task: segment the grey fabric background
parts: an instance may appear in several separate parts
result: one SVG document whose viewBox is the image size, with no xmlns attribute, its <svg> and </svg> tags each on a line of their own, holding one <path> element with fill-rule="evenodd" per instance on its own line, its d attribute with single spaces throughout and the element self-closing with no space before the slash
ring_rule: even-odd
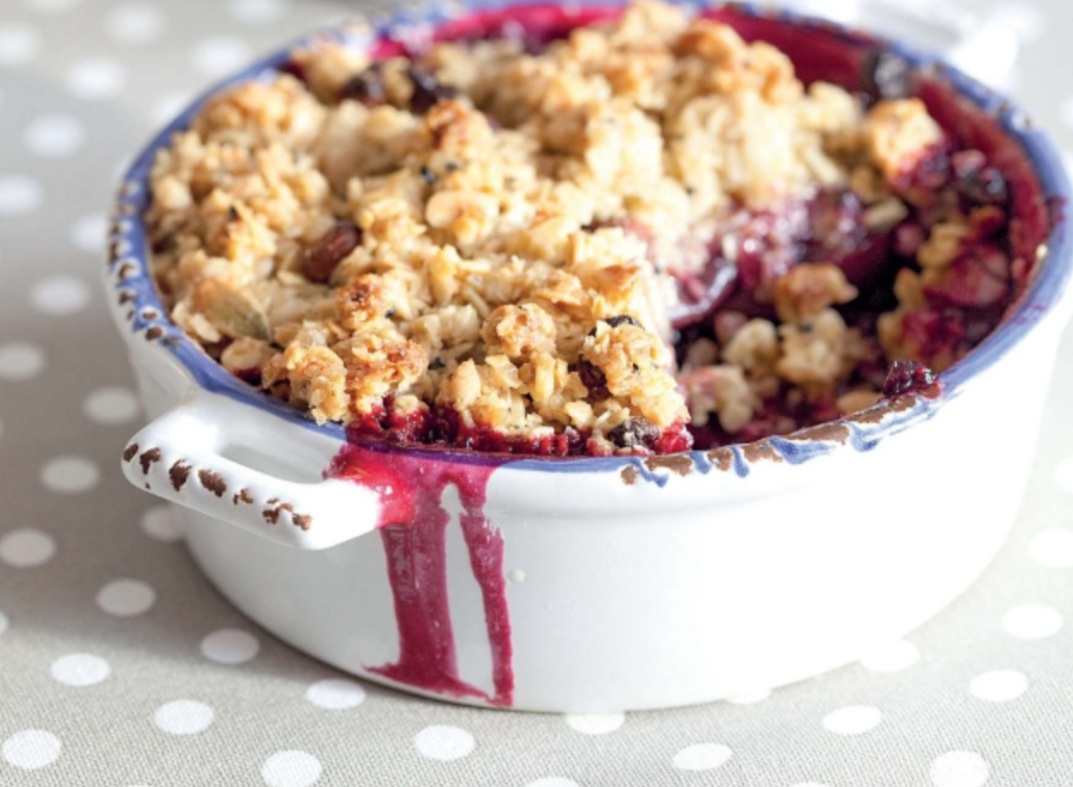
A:
<svg viewBox="0 0 1073 787">
<path fill-rule="evenodd" d="M 1012 536 L 980 582 L 942 614 L 884 655 L 752 701 L 594 719 L 481 711 L 416 699 L 368 684 L 348 690 L 361 703 L 340 710 L 320 707 L 305 696 L 313 683 L 345 677 L 297 653 L 243 619 L 201 576 L 176 537 L 168 510 L 120 479 L 117 457 L 142 416 L 130 407 L 131 374 L 103 303 L 98 242 L 115 174 L 171 108 L 222 70 L 355 8 L 323 1 L 0 0 L 0 742 L 0 785 L 72 785 L 98 787 L 193 785 L 475 785 L 514 786 L 710 785 L 868 787 L 1062 787 L 1073 782 L 1073 625 L 1060 625 L 1073 615 L 1073 334 L 1066 334 L 1029 495 Z M 1031 5 L 991 4 L 1030 40 L 1018 73 L 1018 96 L 1068 146 L 1073 145 L 1069 37 L 1073 29 L 1073 6 L 1061 0 L 1036 0 Z M 190 699 L 212 708 L 212 724 L 193 734 L 171 734 L 154 721 L 162 705 Z M 153 588 L 153 604 L 135 614 L 116 615 L 105 585 L 126 578 Z M 213 659 L 203 654 L 204 638 L 222 629 L 239 629 L 238 646 Z M 727 747 L 705 770 L 689 771 L 688 747 L 705 744 Z M 839 733 L 840 709 L 858 706 L 873 728 Z M 58 755 L 31 743 L 26 730 L 47 730 L 60 744 Z M 996 413 L 995 438 L 1019 423 Z M 907 508 L 907 516 L 927 516 L 926 505 Z M 109 668 L 106 678 L 91 671 L 102 658 Z M 449 746 L 456 739 L 473 742 L 472 751 Z"/>
</svg>

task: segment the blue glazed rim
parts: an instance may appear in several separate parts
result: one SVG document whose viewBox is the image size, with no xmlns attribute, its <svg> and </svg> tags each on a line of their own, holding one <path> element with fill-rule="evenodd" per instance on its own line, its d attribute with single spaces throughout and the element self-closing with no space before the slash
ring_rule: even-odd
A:
<svg viewBox="0 0 1073 787">
<path fill-rule="evenodd" d="M 794 465 L 828 453 L 844 441 L 860 452 L 869 450 L 886 437 L 933 416 L 942 402 L 973 377 L 988 369 L 1037 325 L 1061 300 L 1073 274 L 1073 215 L 1065 208 L 1073 198 L 1073 191 L 1060 154 L 1042 130 L 1035 128 L 1021 109 L 996 92 L 945 63 L 933 53 L 828 21 L 781 10 L 763 9 L 753 4 L 685 2 L 679 4 L 695 10 L 731 9 L 742 14 L 786 22 L 837 37 L 854 46 L 868 44 L 887 47 L 933 78 L 951 85 L 959 95 L 994 117 L 1005 134 L 1018 142 L 1031 165 L 1047 203 L 1062 206 L 1053 216 L 1045 260 L 1038 261 L 1019 303 L 994 332 L 963 359 L 938 375 L 943 393 L 936 399 L 918 397 L 912 406 L 893 412 L 876 423 L 846 416 L 822 426 L 845 428 L 846 439 L 835 442 L 809 427 L 786 437 L 770 437 L 752 444 Z M 503 10 L 531 5 L 523 0 L 474 0 L 460 5 L 439 1 L 419 9 L 402 9 L 388 16 L 370 16 L 362 28 L 343 26 L 304 36 L 207 89 L 154 137 L 123 176 L 110 235 L 109 278 L 120 297 L 120 308 L 128 309 L 126 329 L 163 344 L 203 389 L 255 407 L 284 420 L 346 442 L 345 427 L 334 423 L 319 425 L 293 407 L 229 374 L 167 317 L 147 265 L 148 244 L 143 218 L 150 201 L 148 179 L 157 152 L 167 147 L 173 134 L 187 128 L 206 100 L 225 88 L 244 82 L 269 78 L 288 60 L 292 48 L 318 40 L 332 39 L 367 47 L 384 38 L 396 38 L 413 25 L 435 26 L 475 12 Z M 652 471 L 663 464 L 639 457 L 518 457 L 433 447 L 403 447 L 386 443 L 370 444 L 371 449 L 470 464 L 510 464 L 513 468 L 560 472 L 618 472 L 632 466 L 643 479 L 665 485 L 668 476 Z M 702 474 L 711 471 L 717 450 L 739 478 L 748 475 L 750 462 L 740 443 L 723 449 L 683 452 Z M 610 8 L 624 3 L 587 0 L 568 4 L 572 8 Z"/>
</svg>

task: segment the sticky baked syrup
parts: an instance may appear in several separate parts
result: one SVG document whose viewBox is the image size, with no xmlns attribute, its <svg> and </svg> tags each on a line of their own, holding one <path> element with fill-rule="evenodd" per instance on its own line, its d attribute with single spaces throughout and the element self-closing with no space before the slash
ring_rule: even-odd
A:
<svg viewBox="0 0 1073 787">
<path fill-rule="evenodd" d="M 570 440 L 560 435 L 555 444 L 524 446 L 503 443 L 501 437 L 467 433 L 464 444 L 483 454 L 481 461 L 460 461 L 457 452 L 393 450 L 373 434 L 381 429 L 358 424 L 325 475 L 352 481 L 377 492 L 381 500 L 380 535 L 383 542 L 398 627 L 399 657 L 394 663 L 369 666 L 370 671 L 395 682 L 434 693 L 481 700 L 500 707 L 512 705 L 514 688 L 511 630 L 503 562 L 503 539 L 484 514 L 488 483 L 496 468 L 518 452 L 536 456 L 566 456 L 583 452 L 584 439 Z M 1046 236 L 1051 222 L 1030 168 L 1018 146 L 994 121 L 965 111 L 953 87 L 925 81 L 918 94 L 938 123 L 968 145 L 978 148 L 1007 175 L 1016 216 L 1010 227 L 1012 250 L 1026 259 L 1034 259 L 1034 249 Z M 460 521 L 472 572 L 480 589 L 492 662 L 492 695 L 459 678 L 455 640 L 448 601 L 445 541 L 450 518 L 441 500 L 448 485 L 457 487 L 463 508 Z M 704 14 L 732 26 L 747 40 L 764 39 L 793 59 L 798 76 L 806 83 L 823 78 L 853 90 L 862 90 L 862 67 L 872 44 L 849 33 L 803 36 L 793 27 L 776 19 L 750 16 L 727 6 Z M 618 15 L 618 7 L 566 9 L 549 4 L 475 13 L 432 30 L 426 41 L 519 37 L 536 51 L 578 27 Z M 908 362 L 891 369 L 884 387 L 888 396 L 930 387 L 930 371 Z M 370 52 L 375 59 L 412 54 L 404 44 L 386 37 L 375 44 Z M 395 438 L 426 429 L 428 424 L 390 425 Z M 858 250 L 869 260 L 880 253 L 865 242 Z M 677 446 L 659 446 L 673 452 Z"/>
</svg>

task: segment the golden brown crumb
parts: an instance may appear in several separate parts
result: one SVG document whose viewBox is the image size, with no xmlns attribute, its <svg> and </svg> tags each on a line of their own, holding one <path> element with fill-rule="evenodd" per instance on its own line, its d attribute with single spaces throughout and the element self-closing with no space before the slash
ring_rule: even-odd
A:
<svg viewBox="0 0 1073 787">
<path fill-rule="evenodd" d="M 831 264 L 798 265 L 774 282 L 773 297 L 777 314 L 782 322 L 801 322 L 816 316 L 829 306 L 848 303 L 858 296 L 856 288 L 850 285 L 841 269 Z"/>
</svg>

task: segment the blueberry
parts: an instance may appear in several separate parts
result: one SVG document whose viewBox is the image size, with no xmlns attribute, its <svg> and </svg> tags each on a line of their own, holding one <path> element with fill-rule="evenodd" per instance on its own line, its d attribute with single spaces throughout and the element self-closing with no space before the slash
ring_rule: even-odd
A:
<svg viewBox="0 0 1073 787">
<path fill-rule="evenodd" d="M 425 114 L 440 100 L 453 98 L 459 95 L 459 90 L 443 84 L 432 74 L 411 64 L 407 68 L 407 73 L 413 85 L 413 90 L 410 103 L 412 111 L 418 114 Z"/>
<path fill-rule="evenodd" d="M 877 100 L 906 98 L 912 94 L 912 82 L 910 66 L 904 58 L 889 50 L 878 49 L 870 52 L 865 59 L 862 72 L 862 80 L 864 91 L 870 96 Z"/>
<path fill-rule="evenodd" d="M 644 418 L 631 418 L 612 429 L 607 435 L 608 439 L 617 446 L 628 449 L 639 448 L 646 448 L 659 437 L 660 433 L 658 429 Z"/>
<path fill-rule="evenodd" d="M 891 363 L 883 387 L 883 395 L 888 398 L 893 398 L 924 389 L 929 387 L 935 383 L 935 376 L 928 367 L 916 361 L 910 360 L 896 360 Z"/>
<path fill-rule="evenodd" d="M 993 167 L 988 166 L 963 178 L 959 178 L 956 182 L 958 193 L 971 203 L 982 205 L 993 205 L 998 206 L 1006 204 L 1008 200 L 1008 188 L 1006 180 L 1000 171 Z"/>
<path fill-rule="evenodd" d="M 629 315 L 617 315 L 600 321 L 607 323 L 612 329 L 624 324 L 628 324 L 637 327 L 641 324 L 635 318 Z M 590 336 L 595 336 L 597 331 L 595 327 L 587 334 Z"/>
<path fill-rule="evenodd" d="M 382 67 L 381 63 L 374 63 L 373 65 L 348 80 L 341 89 L 338 96 L 339 100 L 355 100 L 369 107 L 385 104 L 387 99 L 385 85 L 383 80 Z"/>
</svg>

